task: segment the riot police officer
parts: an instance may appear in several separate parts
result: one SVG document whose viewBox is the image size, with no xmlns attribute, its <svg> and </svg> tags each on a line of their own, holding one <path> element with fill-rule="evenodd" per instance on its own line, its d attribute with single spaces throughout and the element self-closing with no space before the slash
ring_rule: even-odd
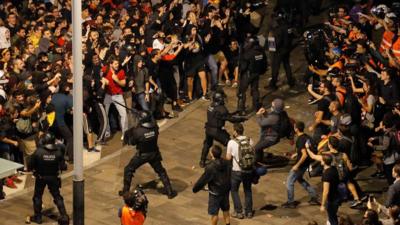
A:
<svg viewBox="0 0 400 225">
<path fill-rule="evenodd" d="M 247 119 L 244 117 L 237 117 L 230 113 L 228 111 L 224 103 L 225 93 L 221 90 L 217 90 L 213 96 L 212 102 L 208 108 L 207 113 L 207 121 L 205 125 L 205 138 L 201 155 L 200 164 L 199 162 L 200 167 L 204 168 L 209 150 L 213 143 L 214 139 L 226 146 L 230 138 L 229 133 L 225 130 L 224 126 L 226 121 L 229 121 L 233 123 L 238 122 L 242 122 Z"/>
<path fill-rule="evenodd" d="M 260 107 L 259 92 L 259 77 L 266 72 L 267 68 L 267 60 L 265 52 L 259 44 L 256 38 L 248 37 L 244 44 L 243 51 L 239 60 L 240 79 L 239 83 L 238 94 L 238 107 L 237 105 L 239 115 L 245 115 L 246 97 L 246 92 L 250 84 L 251 87 L 251 94 L 253 102 L 253 110 L 257 111 Z"/>
<path fill-rule="evenodd" d="M 69 220 L 65 207 L 63 199 L 60 193 L 61 184 L 61 180 L 59 176 L 60 171 L 65 171 L 67 168 L 64 158 L 65 148 L 61 145 L 55 145 L 55 136 L 51 133 L 46 133 L 39 141 L 39 146 L 32 156 L 30 164 L 31 169 L 35 177 L 36 176 L 33 200 L 34 215 L 28 218 L 32 222 L 40 224 L 42 223 L 42 198 L 45 187 L 47 186 L 60 213 L 60 221 Z"/>
<path fill-rule="evenodd" d="M 268 38 L 268 46 L 271 58 L 271 75 L 272 77 L 268 87 L 273 90 L 278 90 L 277 84 L 280 67 L 281 64 L 283 64 L 289 86 L 292 87 L 295 85 L 295 80 L 293 77 L 291 68 L 290 63 L 290 53 L 292 49 L 292 41 L 289 32 L 289 28 L 287 20 L 287 14 L 279 10 L 274 13 L 272 19 L 272 23 Z"/>
<path fill-rule="evenodd" d="M 159 129 L 156 122 L 153 118 L 150 112 L 146 111 L 139 112 L 139 125 L 128 130 L 124 135 L 124 140 L 125 144 L 132 145 L 136 145 L 137 151 L 135 155 L 124 169 L 123 188 L 119 193 L 121 196 L 130 190 L 131 183 L 135 170 L 144 164 L 149 163 L 156 173 L 159 175 L 160 179 L 164 186 L 164 190 L 169 199 L 174 198 L 177 194 L 177 192 L 173 190 L 171 185 L 170 180 L 165 169 L 161 163 L 162 159 L 160 151 L 157 143 L 159 134 Z"/>
</svg>

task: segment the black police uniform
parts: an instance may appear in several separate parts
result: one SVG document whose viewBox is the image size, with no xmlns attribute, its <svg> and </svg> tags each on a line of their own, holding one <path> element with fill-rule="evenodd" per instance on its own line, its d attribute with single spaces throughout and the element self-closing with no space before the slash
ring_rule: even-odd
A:
<svg viewBox="0 0 400 225">
<path fill-rule="evenodd" d="M 224 129 L 225 121 L 229 121 L 234 123 L 237 122 L 241 122 L 245 121 L 245 118 L 239 117 L 235 117 L 230 113 L 228 111 L 224 104 L 223 93 L 216 92 L 213 97 L 213 101 L 208 108 L 207 113 L 207 121 L 205 125 L 205 139 L 203 143 L 203 147 L 201 155 L 200 164 L 201 167 L 204 167 L 209 150 L 213 143 L 214 139 L 216 140 L 225 146 L 227 146 L 228 141 L 230 140 L 230 136 L 228 132 Z"/>
<path fill-rule="evenodd" d="M 239 64 L 240 74 L 238 93 L 237 98 L 238 96 L 238 111 L 241 115 L 245 115 L 246 99 L 246 92 L 249 86 L 251 86 L 251 91 L 253 110 L 258 110 L 260 107 L 259 79 L 260 76 L 266 72 L 267 66 L 266 55 L 263 49 L 259 45 L 255 39 L 248 40 L 243 49 L 243 53 L 241 55 Z"/>
<path fill-rule="evenodd" d="M 67 214 L 64 203 L 63 198 L 60 193 L 61 184 L 61 180 L 59 176 L 59 172 L 67 169 L 67 166 L 65 162 L 64 157 L 65 149 L 60 145 L 54 145 L 54 137 L 52 140 L 40 145 L 32 156 L 30 166 L 36 178 L 34 192 L 33 201 L 34 215 L 31 219 L 31 221 L 36 222 L 41 222 L 42 210 L 42 198 L 45 187 L 47 186 L 59 211 L 61 217 L 68 217 Z"/>
<path fill-rule="evenodd" d="M 4 179 L 0 179 L 0 200 L 3 200 L 5 197 L 5 192 L 3 190 L 3 185 Z"/>
<path fill-rule="evenodd" d="M 131 183 L 135 170 L 144 164 L 149 163 L 154 170 L 159 176 L 164 186 L 164 189 L 169 198 L 175 197 L 177 193 L 173 190 L 171 185 L 170 180 L 165 169 L 161 163 L 162 159 L 160 151 L 157 143 L 159 134 L 159 129 L 156 123 L 151 116 L 147 111 L 144 116 L 140 120 L 140 126 L 131 128 L 127 131 L 124 136 L 124 140 L 127 144 L 132 145 L 136 145 L 137 152 L 125 168 L 124 171 L 123 190 L 119 192 L 121 196 L 122 195 L 130 190 Z"/>
<path fill-rule="evenodd" d="M 270 36 L 275 37 L 275 45 L 276 51 L 270 51 L 271 55 L 271 74 L 272 78 L 269 85 L 271 88 L 275 89 L 277 88 L 278 74 L 279 76 L 280 65 L 283 64 L 285 71 L 288 83 L 291 87 L 295 85 L 295 81 L 292 74 L 290 63 L 290 53 L 292 49 L 291 40 L 289 35 L 288 26 L 285 21 L 281 18 L 276 18 L 276 20 L 271 28 L 271 32 Z"/>
</svg>

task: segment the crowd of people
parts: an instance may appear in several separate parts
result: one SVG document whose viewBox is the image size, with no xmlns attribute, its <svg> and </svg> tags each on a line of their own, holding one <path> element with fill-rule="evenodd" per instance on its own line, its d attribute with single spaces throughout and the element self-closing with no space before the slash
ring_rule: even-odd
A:
<svg viewBox="0 0 400 225">
<path fill-rule="evenodd" d="M 83 2 L 82 13 L 83 27 L 84 103 L 84 117 L 85 148 L 91 152 L 99 152 L 96 146 L 105 144 L 116 131 L 122 130 L 121 141 L 125 131 L 135 122 L 131 113 L 140 110 L 150 111 L 156 119 L 175 118 L 182 108 L 197 98 L 208 102 L 210 94 L 220 85 L 238 87 L 238 64 L 239 46 L 249 34 L 257 30 L 250 22 L 250 14 L 257 6 L 245 2 L 231 2 L 223 1 L 207 6 L 200 1 L 114 1 L 91 0 Z M 28 163 L 41 135 L 51 131 L 66 147 L 66 160 L 72 164 L 73 159 L 72 140 L 72 66 L 72 51 L 71 0 L 58 0 L 56 1 L 2 1 L 0 8 L 0 111 L 1 131 L 0 140 L 2 157 L 25 165 L 24 171 L 28 172 Z M 8 187 L 15 188 L 14 182 L 20 181 L 16 177 L 6 179 L 5 183 Z M 172 107 L 164 107 L 169 103 Z"/>
<path fill-rule="evenodd" d="M 399 74 L 400 64 L 400 10 L 400 2 L 392 2 L 386 6 L 378 1 L 367 1 L 361 0 L 354 3 L 340 5 L 329 11 L 329 18 L 325 23 L 310 29 L 304 33 L 306 57 L 309 65 L 304 78 L 308 93 L 312 96 L 308 103 L 317 107 L 312 125 L 307 127 L 296 122 L 295 129 L 302 143 L 297 148 L 297 160 L 288 178 L 288 190 L 293 189 L 293 184 L 297 179 L 313 197 L 314 192 L 303 179 L 304 167 L 308 167 L 310 163 L 309 158 L 322 164 L 313 167 L 312 175 L 322 174 L 323 189 L 321 209 L 327 211 L 330 224 L 338 224 L 337 210 L 343 199 L 353 198 L 350 208 L 357 208 L 367 201 L 369 210 L 365 213 L 363 224 L 380 224 L 376 210 L 377 201 L 372 197 L 368 198 L 358 184 L 355 178 L 362 169 L 373 164 L 376 168 L 376 172 L 370 176 L 380 179 L 386 179 L 389 188 L 387 202 L 383 208 L 390 209 L 393 214 L 385 212 L 391 219 L 386 224 L 398 224 L 398 205 L 400 198 L 397 191 L 400 153 L 400 78 Z M 284 206 L 292 209 L 296 205 L 288 191 L 288 201 Z M 303 133 L 309 131 L 312 137 Z M 382 191 L 386 191 L 388 187 L 383 187 Z"/>
<path fill-rule="evenodd" d="M 296 208 L 298 204 L 294 198 L 294 182 L 299 182 L 310 195 L 310 205 L 321 205 L 321 211 L 327 211 L 330 224 L 335 225 L 344 222 L 337 218 L 337 209 L 343 201 L 352 198 L 351 208 L 360 207 L 365 200 L 369 209 L 365 215 L 363 224 L 379 224 L 377 207 L 392 219 L 386 224 L 399 224 L 400 185 L 400 77 L 400 3 L 384 5 L 380 1 L 360 0 L 339 5 L 330 10 L 328 22 L 304 30 L 308 18 L 307 1 L 299 1 L 294 4 L 277 4 L 272 14 L 266 46 L 262 48 L 257 37 L 258 28 L 250 21 L 250 15 L 266 2 L 260 1 L 202 1 L 180 0 L 157 1 L 115 0 L 91 0 L 83 2 L 82 13 L 83 30 L 84 116 L 85 147 L 90 152 L 99 152 L 96 146 L 105 144 L 117 131 L 121 129 L 121 140 L 129 144 L 139 144 L 139 140 L 125 140 L 135 122 L 132 115 L 142 110 L 155 119 L 172 119 L 194 100 L 212 101 L 207 113 L 206 136 L 200 162 L 206 171 L 193 188 L 195 193 L 208 184 L 210 193 L 209 210 L 213 224 L 217 224 L 219 208 L 224 212 L 225 223 L 229 224 L 229 191 L 234 203 L 233 217 L 241 219 L 254 217 L 251 187 L 265 171 L 262 160 L 264 150 L 276 144 L 284 137 L 297 136 L 295 160 L 287 179 L 288 199 L 281 207 Z M 59 143 L 65 146 L 65 158 L 69 163 L 73 163 L 72 104 L 73 73 L 72 51 L 71 0 L 28 1 L 2 0 L 0 6 L 0 153 L 3 158 L 24 164 L 23 172 L 38 171 L 30 163 L 38 156 L 36 150 L 42 147 L 40 139 L 52 132 Z M 263 108 L 259 96 L 258 85 L 260 77 L 267 69 L 265 49 L 269 51 L 272 77 L 268 87 L 272 92 L 277 89 L 280 63 L 284 65 L 288 85 L 292 88 L 297 84 L 291 70 L 289 60 L 294 35 L 306 30 L 304 37 L 305 53 L 309 64 L 303 80 L 311 97 L 308 104 L 317 106 L 313 123 L 307 127 L 303 121 L 290 122 L 281 99 L 273 100 L 271 110 Z M 129 216 L 133 195 L 129 191 L 132 177 L 139 160 L 157 164 L 154 168 L 162 178 L 169 198 L 177 196 L 162 165 L 157 143 L 153 142 L 157 159 L 137 155 L 125 170 L 124 187 L 120 194 L 124 195 L 127 205 L 120 217 Z M 390 186 L 386 204 L 382 205 L 362 191 L 355 178 L 358 172 L 372 163 L 376 166 L 375 178 L 385 178 Z M 246 121 L 246 92 L 251 85 L 252 105 L 261 129 L 260 139 L 256 144 L 244 135 L 244 128 L 239 122 Z M 224 105 L 225 96 L 218 86 L 238 88 L 238 117 L 228 112 Z M 314 176 L 322 175 L 323 191 L 320 200 L 315 190 L 303 177 L 307 170 Z M 19 178 L 15 176 L 2 179 L 2 183 L 14 189 Z M 244 211 L 238 194 L 239 184 L 243 183 L 246 197 Z M 235 122 L 233 140 L 224 128 L 225 121 Z M 227 147 L 226 157 L 222 157 L 222 149 L 212 144 L 214 139 Z M 152 120 L 146 117 L 139 125 L 149 129 L 145 124 Z M 224 162 L 223 158 L 231 160 L 233 165 Z M 212 159 L 209 163 L 207 159 L 209 151 Z M 0 189 L 0 199 L 5 197 Z M 155 123 L 151 129 L 157 130 Z M 140 220 L 145 220 L 139 212 Z"/>
</svg>

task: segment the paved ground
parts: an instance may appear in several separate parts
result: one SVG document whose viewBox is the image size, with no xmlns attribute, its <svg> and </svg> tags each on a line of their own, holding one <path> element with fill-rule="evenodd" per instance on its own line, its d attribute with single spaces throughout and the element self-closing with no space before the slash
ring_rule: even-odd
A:
<svg viewBox="0 0 400 225">
<path fill-rule="evenodd" d="M 197 194 L 191 193 L 192 185 L 202 173 L 202 169 L 197 167 L 204 136 L 204 126 L 206 109 L 209 103 L 199 101 L 186 108 L 185 112 L 180 114 L 179 118 L 168 121 L 162 128 L 159 143 L 163 157 L 165 166 L 179 195 L 174 200 L 169 200 L 154 189 L 150 188 L 146 189 L 150 203 L 146 225 L 174 224 L 178 225 L 191 224 L 209 224 L 209 217 L 207 213 L 207 192 L 203 191 Z M 117 210 L 123 203 L 117 192 L 121 189 L 123 169 L 135 152 L 134 148 L 121 146 L 118 133 L 113 140 L 102 151 L 102 159 L 90 166 L 85 171 L 85 223 L 91 225 L 97 224 L 102 225 L 119 224 Z M 251 220 L 232 220 L 231 224 L 256 225 L 267 224 L 272 225 L 279 224 L 307 224 L 309 220 L 314 220 L 321 224 L 325 222 L 325 215 L 319 211 L 319 207 L 310 206 L 306 203 L 308 198 L 300 186 L 296 185 L 296 199 L 302 202 L 297 209 L 283 209 L 279 207 L 274 210 L 260 210 L 267 204 L 278 206 L 286 200 L 286 191 L 285 182 L 289 167 L 272 170 L 261 179 L 259 184 L 253 187 L 254 208 L 256 209 L 255 217 Z M 262 76 L 260 87 L 267 103 L 277 96 L 284 98 L 290 115 L 296 119 L 308 122 L 312 117 L 314 109 L 306 104 L 308 95 L 304 93 L 304 87 L 299 86 L 296 91 L 289 91 L 284 80 L 280 85 L 280 90 L 272 94 L 267 92 L 264 88 L 270 75 Z M 28 178 L 26 189 L 20 193 L 8 196 L 7 200 L 0 202 L 0 225 L 17 225 L 24 224 L 25 216 L 32 213 L 32 181 Z M 137 171 L 133 180 L 134 184 L 144 184 L 154 180 L 157 176 L 147 164 Z M 64 175 L 62 192 L 69 213 L 72 214 L 72 183 L 71 172 Z M 374 169 L 370 168 L 359 176 L 362 185 L 368 191 L 377 191 L 385 184 L 381 181 L 364 179 Z M 296 48 L 292 55 L 294 59 L 293 71 L 298 78 L 302 75 L 305 65 L 302 49 Z M 259 129 L 253 117 L 245 123 L 245 133 L 257 141 Z M 268 150 L 277 154 L 283 154 L 294 149 L 284 140 L 283 142 Z M 235 90 L 230 88 L 225 89 L 229 97 L 228 108 L 234 110 L 236 103 Z M 360 211 L 349 209 L 345 203 L 340 209 L 340 214 L 347 214 L 358 218 L 362 215 Z M 311 178 L 305 177 L 320 190 L 320 178 Z M 52 207 L 52 202 L 47 191 L 44 197 L 44 204 L 48 207 Z M 45 218 L 45 224 L 55 224 L 54 221 Z M 232 131 L 232 124 L 227 124 L 228 131 Z M 283 80 L 285 75 L 281 74 Z M 152 186 L 151 182 L 148 186 Z"/>
<path fill-rule="evenodd" d="M 206 108 L 209 102 L 196 102 L 179 115 L 178 119 L 170 120 L 162 129 L 159 142 L 164 160 L 164 164 L 172 180 L 173 186 L 178 190 L 179 194 L 177 198 L 170 200 L 153 189 L 146 189 L 150 202 L 148 217 L 146 224 L 150 225 L 173 224 L 181 225 L 189 223 L 194 224 L 208 224 L 209 218 L 207 214 L 207 193 L 203 191 L 194 195 L 191 190 L 193 184 L 202 173 L 202 169 L 197 166 L 204 136 L 204 127 Z M 86 224 L 118 224 L 117 210 L 122 204 L 122 200 L 118 197 L 117 192 L 121 188 L 123 168 L 132 156 L 135 150 L 129 146 L 118 151 L 121 146 L 116 135 L 115 139 L 104 149 L 107 156 L 85 171 L 85 212 Z M 285 180 L 290 167 L 273 170 L 261 179 L 260 183 L 254 187 L 254 206 L 257 211 L 253 220 L 233 220 L 231 224 L 305 224 L 310 220 L 315 220 L 322 224 L 325 217 L 318 207 L 306 205 L 307 197 L 305 192 L 296 185 L 296 199 L 304 202 L 296 209 L 284 209 L 280 208 L 271 211 L 260 210 L 265 204 L 279 205 L 286 200 Z M 31 191 L 30 187 L 23 192 L 0 203 L 0 224 L 9 225 L 23 224 L 25 215 L 32 213 Z M 308 121 L 312 117 L 313 108 L 305 104 L 308 97 L 304 92 L 298 92 L 289 91 L 286 85 L 281 85 L 282 87 L 278 92 L 271 94 L 262 89 L 263 94 L 266 94 L 266 103 L 276 96 L 285 97 L 288 113 L 295 118 Z M 157 177 L 149 166 L 145 166 L 137 170 L 134 179 L 134 184 L 142 184 L 153 180 Z M 63 192 L 68 212 L 72 213 L 72 184 L 71 177 L 63 180 Z M 257 140 L 259 129 L 252 117 L 245 125 L 246 134 Z M 283 154 L 293 149 L 286 141 L 268 150 L 279 154 Z M 229 97 L 228 108 L 234 109 L 235 89 L 225 88 Z M 295 50 L 294 54 L 298 59 L 293 71 L 298 71 L 305 64 L 299 56 L 302 50 Z M 360 216 L 360 212 L 344 206 L 340 209 L 342 213 Z M 320 187 L 320 178 L 307 179 L 314 185 Z M 47 193 L 44 201 L 46 206 L 52 206 L 51 200 Z M 261 87 L 265 85 L 269 76 L 262 77 Z M 232 131 L 232 124 L 227 124 L 227 130 Z M 51 220 L 46 220 L 47 224 L 51 224 Z M 303 90 L 300 86 L 297 90 Z M 364 185 L 369 183 L 363 182 Z"/>
</svg>

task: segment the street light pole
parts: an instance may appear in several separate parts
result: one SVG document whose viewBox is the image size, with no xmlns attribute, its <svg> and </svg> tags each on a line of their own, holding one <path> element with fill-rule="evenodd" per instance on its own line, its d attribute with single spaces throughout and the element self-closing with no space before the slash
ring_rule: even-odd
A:
<svg viewBox="0 0 400 225">
<path fill-rule="evenodd" d="M 74 155 L 73 200 L 73 225 L 84 225 L 84 189 L 83 166 L 83 123 L 82 119 L 83 115 L 83 95 L 82 76 L 83 72 L 82 61 L 82 20 L 81 13 L 82 11 L 81 0 L 73 0 L 72 15 L 73 37 L 72 42 L 73 52 L 72 50 L 73 76 L 73 143 Z"/>
</svg>

